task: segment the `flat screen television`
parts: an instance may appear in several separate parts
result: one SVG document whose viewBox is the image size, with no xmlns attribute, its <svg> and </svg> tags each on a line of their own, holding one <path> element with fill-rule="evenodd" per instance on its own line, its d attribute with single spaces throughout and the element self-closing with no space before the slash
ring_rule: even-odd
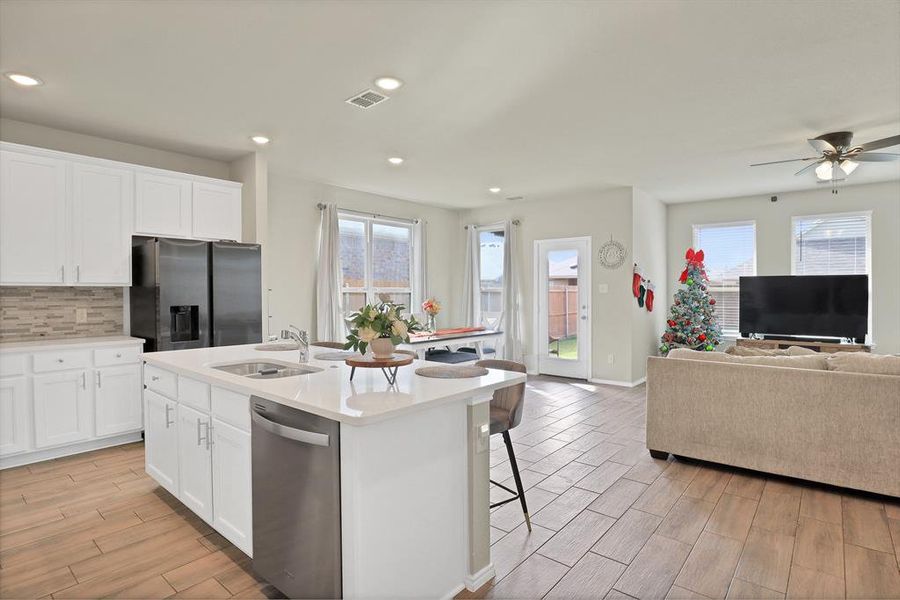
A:
<svg viewBox="0 0 900 600">
<path fill-rule="evenodd" d="M 740 278 L 739 316 L 739 329 L 742 336 L 747 337 L 751 334 L 818 337 L 825 338 L 851 338 L 861 343 L 865 338 L 868 322 L 868 275 L 823 275 L 819 276 L 761 276 Z"/>
</svg>

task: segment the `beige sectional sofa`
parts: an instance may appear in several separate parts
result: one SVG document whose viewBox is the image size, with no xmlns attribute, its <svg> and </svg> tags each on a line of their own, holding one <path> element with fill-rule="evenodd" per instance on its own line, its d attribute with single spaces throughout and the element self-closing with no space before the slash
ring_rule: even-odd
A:
<svg viewBox="0 0 900 600">
<path fill-rule="evenodd" d="M 647 372 L 647 447 L 655 457 L 667 453 L 850 488 L 900 497 L 900 357 L 850 356 L 844 353 L 828 356 L 732 356 L 721 353 L 675 350 L 666 358 L 650 357 Z"/>
</svg>

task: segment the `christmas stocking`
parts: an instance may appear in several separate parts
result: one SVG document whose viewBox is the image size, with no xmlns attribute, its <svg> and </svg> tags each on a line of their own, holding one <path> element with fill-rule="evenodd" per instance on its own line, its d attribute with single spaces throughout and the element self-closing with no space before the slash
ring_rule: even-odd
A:
<svg viewBox="0 0 900 600">
<path fill-rule="evenodd" d="M 633 294 L 635 298 L 639 298 L 642 292 L 640 290 L 642 279 L 642 275 L 639 268 L 635 263 L 633 273 Z"/>
<path fill-rule="evenodd" d="M 637 303 L 639 307 L 643 308 L 645 305 L 645 295 L 646 289 L 642 280 L 638 289 Z"/>
<path fill-rule="evenodd" d="M 646 294 L 645 306 L 648 312 L 652 312 L 653 308 L 654 294 L 654 287 L 652 283 L 648 283 Z"/>
</svg>

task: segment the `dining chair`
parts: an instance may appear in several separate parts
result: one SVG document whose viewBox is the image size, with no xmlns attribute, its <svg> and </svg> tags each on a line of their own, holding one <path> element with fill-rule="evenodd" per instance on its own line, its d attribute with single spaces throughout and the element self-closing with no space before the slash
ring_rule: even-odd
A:
<svg viewBox="0 0 900 600">
<path fill-rule="evenodd" d="M 491 504 L 491 509 L 519 499 L 521 504 L 527 527 L 530 533 L 532 528 L 523 487 L 509 432 L 521 422 L 524 406 L 525 382 L 509 387 L 495 390 L 490 405 L 490 435 L 501 434 L 506 447 L 516 487 L 515 491 L 498 482 L 489 480 L 495 485 L 512 494 L 510 498 Z M 474 363 L 478 366 L 493 369 L 526 373 L 526 368 L 524 364 L 508 360 L 494 359 L 485 359 Z"/>
</svg>

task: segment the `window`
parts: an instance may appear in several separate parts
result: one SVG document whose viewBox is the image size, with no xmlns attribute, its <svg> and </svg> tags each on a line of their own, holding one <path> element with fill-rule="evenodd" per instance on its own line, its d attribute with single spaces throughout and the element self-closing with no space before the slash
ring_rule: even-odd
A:
<svg viewBox="0 0 900 600">
<path fill-rule="evenodd" d="M 487 326 L 492 327 L 497 325 L 503 310 L 503 300 L 502 296 L 503 288 L 505 236 L 503 229 L 479 228 L 479 262 L 480 284 L 480 308 L 482 322 Z"/>
<path fill-rule="evenodd" d="M 693 247 L 697 250 L 702 249 L 704 253 L 706 271 L 709 278 L 709 292 L 716 300 L 716 312 L 723 335 L 737 337 L 739 333 L 739 276 L 754 276 L 756 272 L 755 221 L 746 222 L 699 225 L 693 225 Z"/>
<path fill-rule="evenodd" d="M 792 275 L 831 275 L 870 274 L 870 235 L 871 213 L 847 213 L 839 214 L 792 217 Z"/>
<path fill-rule="evenodd" d="M 791 271 L 793 275 L 844 275 L 863 274 L 869 276 L 869 315 L 868 332 L 872 333 L 871 254 L 871 212 L 802 216 L 792 217 L 792 264 Z"/>
<path fill-rule="evenodd" d="M 380 293 L 387 293 L 395 303 L 405 305 L 409 311 L 412 294 L 411 274 L 412 270 L 412 227 L 410 223 L 348 214 L 340 214 L 339 222 L 340 252 L 344 310 L 348 314 L 357 310 L 366 304 L 376 302 Z"/>
</svg>

